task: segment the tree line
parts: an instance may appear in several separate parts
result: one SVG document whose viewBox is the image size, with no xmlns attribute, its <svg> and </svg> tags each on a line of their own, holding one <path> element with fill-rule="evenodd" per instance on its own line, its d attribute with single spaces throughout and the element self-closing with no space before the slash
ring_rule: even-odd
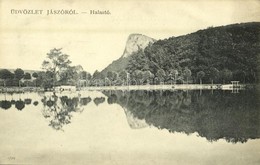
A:
<svg viewBox="0 0 260 165">
<path fill-rule="evenodd" d="M 32 74 L 28 72 L 26 72 L 22 69 L 20 68 L 18 68 L 14 70 L 14 72 L 9 71 L 11 70 L 5 69 L 0 70 L 0 79 L 2 80 L 1 82 L 3 86 L 15 86 L 19 87 L 30 86 L 37 86 L 37 80 L 39 76 L 39 73 L 37 72 L 33 72 Z"/>
<path fill-rule="evenodd" d="M 62 53 L 61 49 L 52 48 L 48 54 L 47 52 L 47 58 L 43 61 L 42 66 L 43 71 L 36 71 L 32 73 L 26 72 L 20 68 L 15 69 L 14 72 L 7 69 L 0 70 L 0 75 L 1 85 L 5 87 L 34 87 L 51 88 L 55 86 L 64 85 L 78 85 L 81 80 L 85 80 L 91 76 L 91 74 L 83 70 L 82 66 L 78 65 L 76 66 L 72 66 L 67 54 Z"/>
</svg>

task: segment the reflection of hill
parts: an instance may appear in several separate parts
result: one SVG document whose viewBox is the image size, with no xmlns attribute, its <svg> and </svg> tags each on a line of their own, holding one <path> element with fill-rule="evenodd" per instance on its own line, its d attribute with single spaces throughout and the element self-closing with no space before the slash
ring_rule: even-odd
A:
<svg viewBox="0 0 260 165">
<path fill-rule="evenodd" d="M 147 124 L 155 126 L 160 129 L 166 129 L 170 132 L 182 132 L 189 134 L 196 132 L 201 136 L 206 138 L 211 141 L 215 141 L 223 138 L 230 142 L 244 142 L 248 139 L 260 138 L 260 128 L 259 130 L 260 123 L 259 119 L 260 115 L 260 106 L 258 102 L 259 98 L 257 95 L 257 91 L 242 91 L 238 94 L 234 94 L 221 91 L 214 91 L 214 95 L 209 91 L 203 91 L 203 95 L 200 95 L 199 91 L 191 91 L 187 92 L 181 91 L 136 91 L 124 92 L 116 91 L 118 92 L 104 93 L 109 97 L 108 99 L 120 105 L 135 117 L 141 120 L 145 120 Z M 109 99 L 111 95 L 113 98 Z"/>
<path fill-rule="evenodd" d="M 132 129 L 138 129 L 143 128 L 148 126 L 148 125 L 143 118 L 142 120 L 135 117 L 134 116 L 131 111 L 128 111 L 128 110 L 124 108 L 124 109 L 126 116 L 127 121 L 129 125 Z"/>
</svg>

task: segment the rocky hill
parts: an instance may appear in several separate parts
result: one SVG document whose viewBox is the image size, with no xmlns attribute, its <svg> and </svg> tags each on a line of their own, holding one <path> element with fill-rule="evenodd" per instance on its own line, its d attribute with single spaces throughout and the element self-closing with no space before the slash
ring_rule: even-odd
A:
<svg viewBox="0 0 260 165">
<path fill-rule="evenodd" d="M 248 83 L 254 83 L 259 82 L 260 78 L 260 22 L 251 22 L 247 23 L 234 24 L 225 26 L 211 27 L 189 34 L 157 41 L 145 48 L 144 52 L 139 52 L 139 54 L 133 56 L 128 63 L 128 72 L 132 73 L 136 70 L 144 71 L 149 70 L 153 74 L 158 76 L 159 69 L 161 77 L 167 80 L 167 76 L 171 73 L 173 69 L 178 71 L 178 79 L 185 82 L 188 77 L 191 82 L 199 82 L 198 79 L 203 79 L 203 82 L 209 83 L 213 80 L 218 83 L 229 82 L 232 80 Z M 143 60 L 139 60 L 141 56 Z"/>
<path fill-rule="evenodd" d="M 124 69 L 126 69 L 129 60 L 132 54 L 138 51 L 139 49 L 144 50 L 150 43 L 154 43 L 156 40 L 147 36 L 140 34 L 130 34 L 128 38 L 126 44 L 125 49 L 122 56 L 118 59 L 114 61 L 104 69 L 101 72 L 101 74 L 106 75 L 107 72 L 110 71 L 114 71 L 118 72 Z"/>
<path fill-rule="evenodd" d="M 133 34 L 129 35 L 129 36 L 127 40 L 125 49 L 123 54 L 122 57 L 128 57 L 135 52 L 139 51 L 138 50 L 138 49 L 142 49 L 142 50 L 146 48 L 150 43 L 154 43 L 156 40 L 154 39 L 141 34 Z"/>
</svg>

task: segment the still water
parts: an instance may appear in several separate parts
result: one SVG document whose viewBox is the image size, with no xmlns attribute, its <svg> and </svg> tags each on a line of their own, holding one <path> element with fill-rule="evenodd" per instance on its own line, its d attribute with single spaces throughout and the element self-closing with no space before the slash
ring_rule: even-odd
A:
<svg viewBox="0 0 260 165">
<path fill-rule="evenodd" d="M 0 163 L 46 164 L 50 163 L 59 164 L 178 164 L 260 164 L 260 93 L 256 90 L 246 90 L 237 92 L 214 90 L 202 91 L 82 91 L 74 93 L 67 92 L 55 94 L 51 92 L 41 93 L 0 94 Z"/>
</svg>

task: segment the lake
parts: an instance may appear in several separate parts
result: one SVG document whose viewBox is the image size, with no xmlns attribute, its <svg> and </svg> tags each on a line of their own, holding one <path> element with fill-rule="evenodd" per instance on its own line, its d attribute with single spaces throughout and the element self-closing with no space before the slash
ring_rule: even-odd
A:
<svg viewBox="0 0 260 165">
<path fill-rule="evenodd" d="M 51 163 L 56 164 L 153 164 L 203 164 L 220 165 L 260 164 L 260 92 L 256 89 L 236 91 L 209 90 L 141 91 L 89 91 L 54 93 L 53 92 L 0 94 L 0 163 L 47 164 Z"/>
</svg>

